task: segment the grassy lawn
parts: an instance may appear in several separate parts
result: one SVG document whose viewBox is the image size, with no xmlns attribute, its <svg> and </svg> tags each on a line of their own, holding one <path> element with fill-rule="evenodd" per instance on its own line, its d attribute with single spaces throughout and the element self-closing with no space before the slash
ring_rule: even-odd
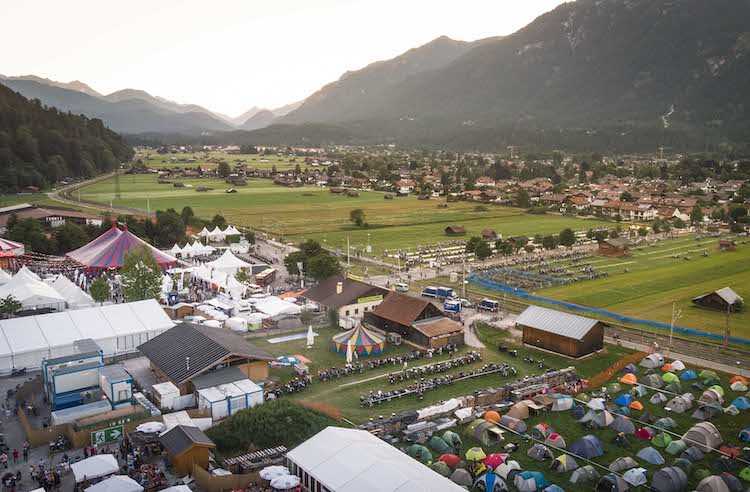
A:
<svg viewBox="0 0 750 492">
<path fill-rule="evenodd" d="M 606 224 L 602 221 L 555 215 L 529 215 L 518 209 L 506 207 L 489 207 L 485 212 L 475 211 L 475 205 L 468 203 L 451 203 L 447 209 L 437 208 L 438 200 L 419 201 L 414 196 L 385 201 L 381 192 L 362 192 L 359 197 L 334 195 L 325 187 L 286 188 L 274 185 L 269 180 L 251 180 L 247 186 L 237 188 L 238 193 L 226 194 L 228 185 L 221 180 L 207 179 L 180 180 L 191 187 L 176 188 L 169 184 L 158 184 L 156 175 L 125 175 L 120 178 L 121 199 L 112 201 L 114 205 L 153 210 L 171 208 L 179 209 L 189 204 L 199 216 L 209 218 L 218 212 L 222 214 L 233 224 L 257 228 L 291 241 L 314 237 L 330 246 L 345 249 L 347 236 L 352 247 L 363 250 L 369 239 L 375 255 L 382 255 L 386 250 L 410 248 L 447 241 L 444 230 L 448 225 L 458 224 L 466 226 L 468 236 L 479 235 L 484 228 L 492 228 L 506 236 L 557 233 L 567 227 L 584 230 Z M 111 179 L 81 189 L 81 198 L 108 204 L 114 199 L 114 185 Z M 364 208 L 370 227 L 366 229 L 355 228 L 349 221 L 349 212 L 356 208 Z M 213 187 L 211 192 L 195 192 L 196 187 Z"/>
<path fill-rule="evenodd" d="M 497 375 L 490 375 L 439 388 L 425 393 L 423 402 L 412 396 L 374 406 L 370 408 L 360 406 L 359 396 L 380 389 L 384 391 L 408 386 L 408 382 L 389 384 L 386 374 L 402 369 L 397 366 L 390 366 L 339 379 L 322 382 L 316 380 L 311 387 L 301 393 L 283 397 L 302 400 L 323 401 L 339 408 L 347 419 L 357 423 L 385 414 L 419 408 L 457 396 L 467 395 L 479 390 L 503 384 L 505 379 Z M 527 354 L 537 359 L 544 358 L 547 366 L 560 368 L 575 364 L 580 374 L 585 377 L 594 375 L 632 351 L 620 347 L 608 346 L 604 352 L 573 364 L 570 360 L 518 346 L 518 357 L 512 357 L 496 349 L 501 342 L 506 343 L 501 331 L 493 331 L 483 336 L 488 348 L 482 349 L 483 361 L 442 374 L 456 374 L 461 370 L 471 370 L 491 362 L 499 363 L 506 362 L 516 367 L 519 377 L 541 372 L 537 365 L 525 363 L 521 358 Z M 277 356 L 295 354 L 303 355 L 312 361 L 309 366 L 312 375 L 316 377 L 318 370 L 344 366 L 345 355 L 334 353 L 330 339 L 338 330 L 330 328 L 319 330 L 314 348 L 307 350 L 305 339 L 276 344 L 271 344 L 258 338 L 251 341 Z M 396 356 L 411 350 L 408 346 L 387 346 L 385 356 Z M 421 359 L 408 365 L 414 367 L 447 359 L 446 355 L 429 359 Z M 293 376 L 291 369 L 278 369 L 271 372 L 285 381 Z M 461 355 L 471 348 L 466 347 L 459 350 L 457 355 Z"/>
<path fill-rule="evenodd" d="M 204 169 L 217 167 L 217 162 L 207 162 L 212 159 L 223 159 L 232 166 L 240 162 L 256 169 L 270 169 L 275 165 L 278 171 L 293 169 L 297 163 L 303 168 L 305 168 L 304 157 L 285 156 L 281 157 L 274 155 L 267 156 L 263 155 L 232 155 L 217 151 L 205 152 L 166 154 L 159 154 L 151 151 L 138 154 L 136 158 L 141 158 L 149 169 L 161 169 L 174 167 L 191 168 L 199 166 Z M 196 162 L 185 162 L 193 158 Z"/>
</svg>

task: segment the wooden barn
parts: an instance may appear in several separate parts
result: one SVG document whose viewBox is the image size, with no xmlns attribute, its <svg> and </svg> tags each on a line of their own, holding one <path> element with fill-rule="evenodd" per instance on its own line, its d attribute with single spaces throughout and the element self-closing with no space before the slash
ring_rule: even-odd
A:
<svg viewBox="0 0 750 492">
<path fill-rule="evenodd" d="M 725 287 L 716 291 L 693 298 L 692 303 L 699 307 L 717 310 L 724 312 L 730 311 L 731 312 L 736 310 L 742 303 L 743 299 L 734 291 L 730 287 Z"/>
<path fill-rule="evenodd" d="M 466 235 L 466 231 L 464 226 L 457 226 L 453 225 L 455 226 L 450 226 L 446 227 L 444 231 L 447 236 L 459 236 Z"/>
<path fill-rule="evenodd" d="M 365 314 L 364 322 L 385 333 L 395 332 L 416 345 L 427 348 L 434 348 L 452 343 L 457 344 L 463 344 L 463 326 L 444 316 L 440 309 L 427 300 L 396 292 L 390 292 L 379 306 L 372 311 Z"/>
<path fill-rule="evenodd" d="M 603 349 L 604 325 L 601 321 L 538 306 L 529 306 L 516 320 L 516 326 L 523 331 L 523 343 L 573 358 L 580 358 Z"/>
<path fill-rule="evenodd" d="M 721 239 L 718 241 L 718 245 L 719 251 L 735 251 L 736 249 L 736 243 L 734 240 L 728 239 Z"/>
<path fill-rule="evenodd" d="M 631 243 L 627 238 L 617 237 L 619 238 L 609 238 L 599 243 L 598 253 L 606 256 L 615 257 L 627 255 L 629 251 L 629 247 Z"/>
</svg>

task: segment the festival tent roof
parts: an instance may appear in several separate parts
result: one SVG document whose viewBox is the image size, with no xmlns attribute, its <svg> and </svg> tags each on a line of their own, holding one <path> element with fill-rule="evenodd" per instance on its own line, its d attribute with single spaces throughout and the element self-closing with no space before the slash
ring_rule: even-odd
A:
<svg viewBox="0 0 750 492">
<path fill-rule="evenodd" d="M 684 434 L 683 439 L 690 444 L 695 446 L 704 452 L 708 452 L 722 444 L 723 440 L 720 434 L 714 425 L 708 422 L 700 422 L 692 427 Z"/>
<path fill-rule="evenodd" d="M 113 474 L 119 472 L 119 466 L 115 457 L 111 454 L 99 454 L 71 464 L 70 467 L 73 470 L 76 482 L 81 482 L 86 479 L 93 479 Z"/>
<path fill-rule="evenodd" d="M 111 477 L 85 489 L 85 492 L 141 492 L 145 489 L 140 484 L 128 476 L 122 475 L 116 475 Z"/>
<path fill-rule="evenodd" d="M 37 281 L 41 281 L 41 277 L 32 271 L 25 265 L 23 265 L 18 271 L 15 275 L 23 275 Z"/>
<path fill-rule="evenodd" d="M 2 269 L 0 269 L 0 286 L 3 285 L 8 282 L 13 278 L 11 274 Z"/>
<path fill-rule="evenodd" d="M 235 274 L 239 270 L 243 268 L 248 268 L 253 265 L 238 258 L 228 249 L 219 257 L 219 258 L 213 261 L 206 263 L 206 265 L 214 269 L 227 273 Z"/>
<path fill-rule="evenodd" d="M 197 235 L 200 237 L 207 237 L 210 233 L 206 227 L 204 227 Z"/>
<path fill-rule="evenodd" d="M 231 235 L 240 235 L 241 233 L 235 226 L 231 225 L 229 226 L 228 226 L 224 232 L 224 234 L 228 236 Z"/>
<path fill-rule="evenodd" d="M 15 253 L 13 254 L 22 255 L 25 248 L 23 244 L 17 242 L 2 238 L 0 238 L 0 251 L 9 251 Z"/>
<path fill-rule="evenodd" d="M 0 298 L 6 298 L 11 295 L 22 304 L 22 309 L 30 310 L 34 309 L 51 308 L 60 311 L 65 310 L 65 298 L 52 287 L 46 283 L 32 277 L 33 273 L 28 274 L 20 270 L 11 280 L 0 287 Z"/>
<path fill-rule="evenodd" d="M 254 303 L 254 308 L 259 312 L 272 317 L 278 316 L 283 314 L 288 315 L 295 315 L 300 314 L 302 310 L 300 306 L 296 304 L 279 298 L 275 296 L 271 296 L 261 299 Z"/>
<path fill-rule="evenodd" d="M 45 279 L 45 282 L 51 286 L 64 298 L 67 303 L 69 308 L 76 308 L 95 305 L 95 303 L 92 297 L 70 280 L 62 274 L 59 274 L 52 279 Z"/>
<path fill-rule="evenodd" d="M 370 331 L 365 328 L 360 324 L 353 329 L 336 335 L 332 338 L 334 345 L 334 350 L 339 353 L 346 353 L 347 349 L 347 345 L 351 343 L 352 349 L 362 356 L 369 355 L 377 355 L 383 352 L 385 348 L 385 339 L 378 334 Z"/>
<path fill-rule="evenodd" d="M 179 254 L 184 252 L 184 251 L 176 242 L 170 250 L 170 252 L 174 255 Z"/>
<path fill-rule="evenodd" d="M 127 224 L 121 232 L 116 226 L 84 246 L 68 253 L 67 256 L 88 268 L 98 269 L 119 268 L 123 266 L 125 256 L 131 252 L 144 247 L 149 251 L 158 265 L 165 266 L 174 264 L 177 260 L 172 256 L 157 249 L 128 231 Z"/>
</svg>

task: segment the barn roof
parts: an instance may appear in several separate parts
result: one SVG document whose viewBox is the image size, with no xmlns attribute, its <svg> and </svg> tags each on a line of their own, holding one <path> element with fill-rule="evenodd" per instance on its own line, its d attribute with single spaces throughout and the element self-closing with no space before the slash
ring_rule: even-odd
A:
<svg viewBox="0 0 750 492">
<path fill-rule="evenodd" d="M 426 336 L 431 338 L 464 331 L 462 325 L 446 317 L 435 317 L 418 321 L 413 323 L 414 329 Z"/>
<path fill-rule="evenodd" d="M 580 340 L 599 322 L 598 320 L 555 310 L 537 306 L 529 306 L 525 311 L 518 316 L 515 323 L 568 338 Z"/>
<path fill-rule="evenodd" d="M 405 326 L 410 326 L 419 316 L 430 303 L 426 300 L 395 292 L 390 292 L 385 298 L 382 303 L 371 312 L 384 320 L 392 321 Z"/>
<path fill-rule="evenodd" d="M 715 294 L 717 295 L 728 304 L 731 305 L 738 301 L 738 300 L 742 300 L 742 297 L 737 294 L 734 290 L 729 287 L 725 287 L 711 293 L 699 296 L 694 298 L 693 301 L 698 301 L 710 295 Z"/>
<path fill-rule="evenodd" d="M 339 308 L 343 306 L 357 303 L 358 299 L 372 295 L 381 295 L 385 296 L 388 292 L 386 289 L 359 281 L 343 276 L 332 276 L 313 287 L 303 292 L 302 297 L 309 300 L 330 308 Z M 337 283 L 342 282 L 342 292 L 337 294 Z"/>
</svg>

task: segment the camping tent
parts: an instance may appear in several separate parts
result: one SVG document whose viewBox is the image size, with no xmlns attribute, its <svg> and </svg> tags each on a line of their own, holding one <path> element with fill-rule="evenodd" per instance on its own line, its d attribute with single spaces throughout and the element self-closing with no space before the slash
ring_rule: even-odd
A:
<svg viewBox="0 0 750 492">
<path fill-rule="evenodd" d="M 633 385 L 637 383 L 637 377 L 631 372 L 627 372 L 629 373 L 624 374 L 619 380 L 620 383 L 626 384 Z"/>
<path fill-rule="evenodd" d="M 346 353 L 347 345 L 351 344 L 353 349 L 359 356 L 377 355 L 381 354 L 385 349 L 385 339 L 380 335 L 374 332 L 368 330 L 360 324 L 354 328 L 338 334 L 333 337 L 334 350 L 339 353 Z"/>
<path fill-rule="evenodd" d="M 523 420 L 529 418 L 529 407 L 525 402 L 521 401 L 512 406 L 505 415 L 518 419 Z"/>
<path fill-rule="evenodd" d="M 549 483 L 542 473 L 537 471 L 525 471 L 516 475 L 514 479 L 514 485 L 518 488 L 519 492 L 532 492 L 540 490 L 546 487 Z"/>
<path fill-rule="evenodd" d="M 627 456 L 615 459 L 608 467 L 610 471 L 617 472 L 621 472 L 632 468 L 637 467 L 637 462 L 631 457 Z"/>
<path fill-rule="evenodd" d="M 548 459 L 553 459 L 554 455 L 549 448 L 541 444 L 534 444 L 527 452 L 527 456 L 537 461 L 544 461 Z"/>
<path fill-rule="evenodd" d="M 622 372 L 628 374 L 626 373 L 630 373 L 634 374 L 638 372 L 638 369 L 636 365 L 632 364 L 628 364 L 623 368 Z"/>
<path fill-rule="evenodd" d="M 686 490 L 688 483 L 688 478 L 685 471 L 678 467 L 672 466 L 663 468 L 654 474 L 651 483 L 652 488 L 659 492 L 682 492 Z"/>
<path fill-rule="evenodd" d="M 678 371 L 682 371 L 686 368 L 685 364 L 682 361 L 678 360 L 674 360 L 671 364 L 674 370 Z"/>
<path fill-rule="evenodd" d="M 698 375 L 693 370 L 689 370 L 684 372 L 680 375 L 680 380 L 688 381 L 698 379 Z"/>
<path fill-rule="evenodd" d="M 574 470 L 580 466 L 578 464 L 572 456 L 566 454 L 562 454 L 553 460 L 550 469 L 557 472 L 562 473 Z"/>
<path fill-rule="evenodd" d="M 730 385 L 730 389 L 736 392 L 744 392 L 748 390 L 748 386 L 740 381 L 736 381 Z"/>
<path fill-rule="evenodd" d="M 482 462 L 484 465 L 493 469 L 496 469 L 505 462 L 509 455 L 506 453 L 492 453 L 485 458 Z"/>
<path fill-rule="evenodd" d="M 447 429 L 442 435 L 442 439 L 455 450 L 460 450 L 463 444 L 460 436 L 456 433 Z"/>
<path fill-rule="evenodd" d="M 746 428 L 746 429 L 741 430 L 738 436 L 739 440 L 747 442 L 750 441 L 750 428 Z"/>
<path fill-rule="evenodd" d="M 643 376 L 639 379 L 639 383 L 649 387 L 656 388 L 662 388 L 664 384 L 662 378 L 655 374 L 648 374 Z"/>
<path fill-rule="evenodd" d="M 437 435 L 433 435 L 428 442 L 428 446 L 440 454 L 447 454 L 453 452 L 453 448 L 441 437 Z"/>
<path fill-rule="evenodd" d="M 598 479 L 600 476 L 595 467 L 591 465 L 585 465 L 582 467 L 580 467 L 573 472 L 571 476 L 569 481 L 574 484 L 581 483 L 586 483 Z"/>
<path fill-rule="evenodd" d="M 634 424 L 629 418 L 625 417 L 616 417 L 609 427 L 617 432 L 621 432 L 627 434 L 634 434 L 636 430 Z"/>
<path fill-rule="evenodd" d="M 700 481 L 696 488 L 697 492 L 733 492 L 730 488 L 727 480 L 726 480 L 720 475 L 714 475 L 707 477 Z M 740 492 L 742 489 L 740 485 Z"/>
<path fill-rule="evenodd" d="M 540 423 L 535 425 L 532 429 L 532 437 L 539 439 L 544 439 L 548 436 L 555 432 L 545 423 Z"/>
<path fill-rule="evenodd" d="M 686 459 L 694 463 L 700 461 L 704 458 L 704 454 L 701 450 L 694 446 L 690 446 L 680 454 L 680 459 Z"/>
<path fill-rule="evenodd" d="M 527 427 L 525 423 L 521 420 L 508 415 L 503 415 L 500 420 L 499 425 L 519 433 L 524 433 L 527 431 Z"/>
<path fill-rule="evenodd" d="M 95 304 L 93 298 L 74 283 L 62 274 L 59 274 L 51 279 L 45 279 L 45 282 L 54 288 L 65 300 L 70 309 L 91 306 Z"/>
<path fill-rule="evenodd" d="M 463 486 L 467 488 L 472 486 L 473 482 L 472 476 L 466 469 L 458 468 L 451 474 L 450 479 L 453 482 L 459 485 Z"/>
<path fill-rule="evenodd" d="M 621 406 L 627 406 L 631 403 L 632 403 L 634 399 L 632 398 L 634 397 L 629 394 L 622 394 L 616 398 L 614 403 Z"/>
<path fill-rule="evenodd" d="M 651 441 L 652 445 L 660 448 L 664 448 L 669 445 L 672 441 L 672 437 L 666 433 L 662 432 L 653 437 Z"/>
<path fill-rule="evenodd" d="M 655 354 L 650 354 L 641 360 L 640 366 L 645 367 L 647 369 L 652 369 L 660 367 L 664 365 L 664 359 L 662 355 L 657 353 L 653 353 Z"/>
<path fill-rule="evenodd" d="M 732 401 L 731 405 L 735 406 L 738 410 L 743 411 L 750 409 L 750 399 L 744 396 L 741 396 Z"/>
<path fill-rule="evenodd" d="M 647 483 L 646 470 L 647 469 L 640 467 L 636 468 L 633 468 L 625 472 L 622 477 L 628 484 L 634 487 Z"/>
<path fill-rule="evenodd" d="M 615 474 L 607 474 L 602 477 L 597 484 L 596 487 L 597 492 L 625 492 L 630 488 L 628 483 L 621 477 Z"/>
<path fill-rule="evenodd" d="M 474 483 L 476 488 L 488 492 L 503 492 L 508 490 L 506 485 L 502 478 L 493 472 L 489 471 L 479 477 Z"/>
<path fill-rule="evenodd" d="M 673 398 L 666 404 L 665 409 L 666 409 L 675 413 L 683 413 L 692 407 L 692 402 L 687 398 L 683 396 L 678 396 Z"/>
<path fill-rule="evenodd" d="M 495 471 L 498 475 L 507 480 L 512 480 L 516 475 L 522 471 L 520 466 L 518 462 L 513 460 L 508 460 L 499 466 Z"/>
<path fill-rule="evenodd" d="M 121 231 L 115 225 L 108 231 L 82 247 L 67 253 L 67 256 L 88 268 L 98 270 L 112 268 L 119 268 L 123 266 L 125 256 L 134 251 L 145 248 L 160 267 L 167 267 L 173 265 L 177 262 L 176 258 L 157 249 L 128 231 L 127 223 Z"/>
<path fill-rule="evenodd" d="M 648 440 L 650 441 L 656 433 L 652 428 L 648 427 L 641 427 L 643 428 L 640 428 L 635 432 L 635 436 L 639 438 L 639 439 Z"/>
<path fill-rule="evenodd" d="M 429 449 L 424 446 L 417 444 L 412 444 L 407 450 L 407 454 L 411 457 L 423 463 L 427 463 L 432 461 L 432 454 Z"/>
<path fill-rule="evenodd" d="M 552 406 L 551 411 L 565 411 L 571 409 L 573 406 L 573 398 L 568 395 L 554 395 L 553 397 L 555 400 Z"/>
<path fill-rule="evenodd" d="M 563 437 L 557 433 L 553 433 L 546 437 L 544 444 L 548 446 L 552 446 L 559 449 L 562 449 L 566 448 L 566 443 Z"/>
<path fill-rule="evenodd" d="M 688 446 L 685 442 L 681 440 L 674 440 L 665 447 L 665 452 L 674 456 L 679 455 L 686 450 Z"/>
<path fill-rule="evenodd" d="M 658 451 L 652 447 L 647 447 L 642 449 L 638 452 L 636 456 L 646 462 L 653 465 L 660 465 L 665 463 L 664 459 Z"/>
<path fill-rule="evenodd" d="M 648 400 L 653 404 L 659 404 L 663 403 L 667 401 L 667 397 L 663 393 L 659 392 L 657 392 Z"/>
<path fill-rule="evenodd" d="M 115 475 L 85 489 L 85 492 L 142 492 L 145 488 L 130 477 L 123 475 Z"/>
<path fill-rule="evenodd" d="M 70 467 L 74 474 L 76 482 L 81 482 L 85 479 L 94 479 L 114 474 L 119 471 L 119 466 L 116 458 L 111 454 L 99 454 L 71 464 Z"/>
<path fill-rule="evenodd" d="M 481 419 L 477 419 L 468 426 L 465 432 L 467 435 L 472 437 L 483 445 L 488 446 L 494 445 L 502 441 L 502 431 L 494 423 Z"/>
<path fill-rule="evenodd" d="M 604 451 L 601 443 L 594 435 L 587 435 L 582 438 L 572 443 L 569 447 L 569 451 L 573 454 L 581 456 L 588 459 L 600 456 L 604 454 Z"/>
<path fill-rule="evenodd" d="M 708 422 L 700 422 L 692 427 L 684 434 L 683 439 L 688 443 L 697 447 L 704 452 L 708 452 L 716 448 L 722 444 L 723 440 L 720 434 L 714 425 Z"/>
</svg>

